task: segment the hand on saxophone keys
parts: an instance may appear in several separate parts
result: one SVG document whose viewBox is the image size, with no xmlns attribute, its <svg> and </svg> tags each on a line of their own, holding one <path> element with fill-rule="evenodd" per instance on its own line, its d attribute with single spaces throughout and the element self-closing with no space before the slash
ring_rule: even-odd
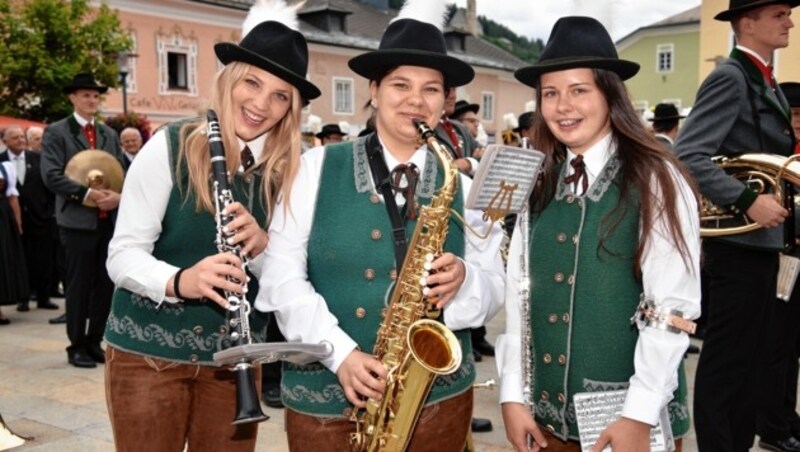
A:
<svg viewBox="0 0 800 452">
<path fill-rule="evenodd" d="M 337 370 L 336 374 L 343 388 L 348 401 L 358 408 L 366 408 L 366 399 L 371 398 L 375 400 L 380 400 L 386 390 L 386 380 L 388 376 L 388 371 L 378 359 L 355 348 L 345 359 Z"/>
<path fill-rule="evenodd" d="M 423 289 L 423 295 L 431 301 L 437 309 L 441 309 L 449 303 L 457 293 L 465 279 L 466 271 L 464 262 L 451 253 L 444 253 L 443 255 L 433 260 L 430 264 L 429 274 L 420 281 L 423 286 L 427 286 Z"/>
<path fill-rule="evenodd" d="M 201 260 L 194 265 L 173 276 L 167 283 L 166 295 L 186 299 L 198 299 L 205 298 L 213 301 L 227 310 L 229 303 L 216 289 L 236 293 L 244 293 L 246 289 L 247 275 L 243 269 L 241 260 L 232 253 L 228 252 L 209 256 Z M 177 276 L 179 278 L 178 284 L 174 284 Z M 234 279 L 243 283 L 236 283 Z"/>
<path fill-rule="evenodd" d="M 266 231 L 240 202 L 233 202 L 224 209 L 224 214 L 233 216 L 233 218 L 225 227 L 225 231 L 232 235 L 227 237 L 226 242 L 229 245 L 241 244 L 243 255 L 250 257 L 255 257 L 264 251 L 268 243 L 268 236 Z"/>
</svg>

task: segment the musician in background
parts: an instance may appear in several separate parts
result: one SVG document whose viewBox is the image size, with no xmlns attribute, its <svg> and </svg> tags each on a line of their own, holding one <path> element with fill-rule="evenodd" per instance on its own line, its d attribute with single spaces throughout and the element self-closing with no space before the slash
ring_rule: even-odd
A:
<svg viewBox="0 0 800 452">
<path fill-rule="evenodd" d="M 338 124 L 327 124 L 323 126 L 321 131 L 315 135 L 320 141 L 323 146 L 327 144 L 334 143 L 342 142 L 347 135 L 343 132 Z"/>
<path fill-rule="evenodd" d="M 605 428 L 593 450 L 609 445 L 615 452 L 649 450 L 650 432 L 666 407 L 670 413 L 673 432 L 678 439 L 689 432 L 685 378 L 680 364 L 690 339 L 685 331 L 665 331 L 665 324 L 632 328 L 630 320 L 643 296 L 661 312 L 680 311 L 682 317 L 693 318 L 699 316 L 699 233 L 696 196 L 676 158 L 655 141 L 639 119 L 622 82 L 637 74 L 640 65 L 619 58 L 609 34 L 597 20 L 586 17 L 564 17 L 557 21 L 537 64 L 516 71 L 517 80 L 536 89 L 537 102 L 532 147 L 546 153 L 542 183 L 537 186 L 530 200 L 528 269 L 520 269 L 523 230 L 516 229 L 510 246 L 506 292 L 506 333 L 498 339 L 497 353 L 502 409 L 508 438 L 517 451 L 528 451 L 528 437 L 548 451 L 580 451 L 573 399 L 576 393 L 627 389 L 621 418 Z M 521 319 L 520 302 L 522 289 L 530 289 L 528 318 Z M 530 287 L 519 287 L 523 271 L 530 271 Z M 524 388 L 529 385 L 533 416 L 525 403 Z M 522 353 L 522 335 L 532 339 L 528 353 Z M 533 369 L 526 376 L 522 368 Z"/>
<path fill-rule="evenodd" d="M 679 130 L 679 123 L 685 116 L 679 114 L 677 107 L 671 103 L 660 103 L 656 105 L 653 118 L 648 119 L 652 124 L 654 137 L 666 147 L 672 149 Z"/>
<path fill-rule="evenodd" d="M 763 227 L 750 233 L 703 239 L 704 268 L 709 296 L 705 338 L 696 373 L 694 400 L 695 425 L 699 450 L 739 451 L 751 448 L 756 430 L 756 411 L 775 412 L 784 398 L 786 368 L 789 355 L 789 345 L 784 339 L 783 318 L 775 311 L 786 307 L 776 297 L 776 284 L 779 266 L 779 255 L 784 243 L 784 222 L 789 213 L 771 193 L 759 193 L 728 174 L 710 159 L 715 156 L 733 156 L 744 153 L 761 152 L 789 156 L 794 152 L 796 138 L 791 127 L 789 106 L 772 73 L 771 59 L 777 50 L 788 46 L 792 9 L 799 1 L 731 0 L 729 9 L 716 14 L 715 19 L 730 22 L 737 42 L 728 59 L 714 69 L 699 87 L 695 103 L 678 136 L 674 150 L 696 180 L 702 195 L 717 206 L 731 207 Z M 784 425 L 760 429 L 762 447 L 777 450 L 800 451 L 800 443 Z"/>
<path fill-rule="evenodd" d="M 67 348 L 68 363 L 79 368 L 93 368 L 106 361 L 101 343 L 110 307 L 113 287 L 105 268 L 108 244 L 113 233 L 115 217 L 120 198 L 114 191 L 105 189 L 91 189 L 68 178 L 65 174 L 67 163 L 80 152 L 89 149 L 104 150 L 120 161 L 122 157 L 117 132 L 96 119 L 102 94 L 109 88 L 101 85 L 88 73 L 78 73 L 64 90 L 74 108 L 73 114 L 46 127 L 42 140 L 41 173 L 45 186 L 56 195 L 55 211 L 61 242 L 65 249 L 66 329 L 70 344 Z M 97 207 L 89 207 L 83 204 L 87 200 L 93 201 Z"/>
<path fill-rule="evenodd" d="M 379 49 L 350 59 L 349 68 L 370 81 L 371 107 L 375 112 L 375 133 L 349 142 L 312 149 L 303 155 L 301 169 L 290 194 L 282 196 L 296 207 L 289 213 L 278 204 L 270 230 L 270 240 L 256 308 L 276 311 L 277 320 L 287 340 L 310 343 L 331 342 L 334 352 L 330 358 L 305 366 L 284 364 L 282 392 L 290 451 L 349 450 L 348 435 L 355 432 L 356 424 L 348 419 L 355 409 L 365 408 L 365 398 L 383 398 L 388 373 L 381 361 L 372 355 L 378 329 L 400 273 L 394 264 L 406 254 L 393 246 L 392 221 L 379 193 L 368 157 L 373 156 L 376 174 L 383 170 L 396 182 L 391 189 L 397 204 L 398 230 L 406 229 L 406 239 L 410 241 L 422 205 L 428 204 L 443 179 L 435 158 L 420 142 L 412 119 L 422 120 L 434 128 L 440 121 L 448 88 L 467 84 L 475 74 L 469 65 L 448 55 L 440 26 L 445 8 L 443 2 L 411 0 L 385 30 Z M 451 217 L 443 254 L 431 262 L 434 273 L 426 279 L 432 297 L 438 297 L 444 323 L 461 341 L 463 362 L 453 374 L 435 380 L 407 450 L 463 450 L 472 415 L 475 372 L 469 328 L 483 325 L 500 307 L 503 282 L 499 227 L 495 227 L 487 241 L 472 236 L 458 221 Z M 468 177 L 460 176 L 452 208 L 461 213 L 474 228 L 487 230 L 479 212 L 463 210 L 463 200 L 471 187 Z M 430 17 L 408 17 L 408 11 L 423 2 L 430 8 Z M 421 253 L 409 246 L 408 253 Z"/>
<path fill-rule="evenodd" d="M 26 129 L 26 137 L 28 145 L 28 149 L 33 152 L 41 152 L 41 148 L 43 135 L 43 128 L 36 126 L 31 126 Z"/>
<path fill-rule="evenodd" d="M 141 133 L 136 127 L 127 127 L 120 132 L 120 140 L 124 157 L 124 165 L 127 170 L 142 147 L 143 141 Z"/>
<path fill-rule="evenodd" d="M 216 290 L 245 294 L 254 301 L 262 254 L 267 244 L 266 227 L 279 191 L 290 193 L 291 182 L 298 169 L 301 149 L 301 109 L 321 92 L 304 78 L 308 67 L 307 43 L 301 33 L 274 18 L 294 16 L 295 10 L 281 1 L 270 7 L 257 2 L 245 21 L 241 43 L 216 43 L 215 52 L 223 66 L 212 83 L 209 107 L 217 112 L 234 201 L 225 211 L 235 217 L 226 227 L 232 234 L 227 243 L 241 246 L 242 255 L 250 256 L 251 283 L 247 287 L 230 280 L 248 281 L 240 259 L 232 253 L 218 253 L 216 246 L 215 199 L 209 178 L 211 167 L 206 121 L 192 118 L 169 125 L 153 135 L 138 155 L 125 183 L 117 229 L 109 249 L 108 270 L 117 287 L 105 337 L 109 345 L 106 378 L 107 402 L 117 451 L 141 450 L 144 444 L 152 450 L 206 450 L 215 451 L 254 450 L 258 424 L 231 425 L 236 413 L 236 386 L 233 371 L 215 365 L 212 354 L 231 345 L 225 310 L 229 303 Z"/>
<path fill-rule="evenodd" d="M 444 113 L 441 117 L 438 125 L 435 129 L 436 136 L 445 146 L 450 152 L 456 166 L 464 173 L 468 175 L 473 175 L 477 169 L 478 163 L 477 156 L 473 155 L 479 150 L 480 146 L 468 127 L 464 124 L 458 121 L 451 119 L 450 116 L 454 113 L 456 104 L 456 91 L 455 87 L 450 87 L 447 93 L 444 108 Z"/>
</svg>

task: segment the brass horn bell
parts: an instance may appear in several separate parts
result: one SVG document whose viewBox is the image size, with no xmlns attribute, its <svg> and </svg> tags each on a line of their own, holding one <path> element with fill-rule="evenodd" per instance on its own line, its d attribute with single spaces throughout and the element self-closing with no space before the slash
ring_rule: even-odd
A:
<svg viewBox="0 0 800 452">
<path fill-rule="evenodd" d="M 79 152 L 70 159 L 65 168 L 65 176 L 74 182 L 91 189 L 105 189 L 120 193 L 122 188 L 124 177 L 124 171 L 120 162 L 110 153 L 100 150 L 85 150 Z M 88 198 L 82 203 L 88 207 L 97 207 L 95 202 Z"/>
</svg>

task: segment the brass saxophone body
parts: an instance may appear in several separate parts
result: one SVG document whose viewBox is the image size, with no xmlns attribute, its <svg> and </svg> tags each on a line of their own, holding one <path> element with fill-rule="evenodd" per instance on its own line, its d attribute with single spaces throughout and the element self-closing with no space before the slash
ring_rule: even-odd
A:
<svg viewBox="0 0 800 452">
<path fill-rule="evenodd" d="M 381 400 L 369 399 L 362 418 L 355 411 L 352 418 L 357 424 L 357 430 L 350 438 L 351 449 L 355 452 L 370 451 L 404 451 L 407 446 L 434 380 L 437 376 L 450 374 L 460 367 L 462 358 L 460 345 L 455 335 L 443 323 L 424 317 L 438 317 L 439 311 L 433 310 L 424 293 L 425 279 L 430 274 L 430 263 L 442 253 L 450 219 L 450 208 L 458 187 L 458 171 L 449 155 L 437 141 L 432 130 L 419 120 L 414 122 L 428 147 L 440 161 L 444 170 L 444 183 L 428 205 L 421 207 L 417 224 L 387 312 L 377 334 L 374 354 L 389 371 L 385 392 Z"/>
</svg>

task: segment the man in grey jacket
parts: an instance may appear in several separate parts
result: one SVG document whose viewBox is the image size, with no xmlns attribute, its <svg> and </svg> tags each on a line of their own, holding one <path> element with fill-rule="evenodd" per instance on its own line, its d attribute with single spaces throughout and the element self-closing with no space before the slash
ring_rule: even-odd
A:
<svg viewBox="0 0 800 452">
<path fill-rule="evenodd" d="M 46 127 L 43 137 L 41 164 L 42 177 L 48 189 L 56 194 L 56 218 L 66 257 L 66 305 L 67 329 L 70 345 L 67 349 L 69 363 L 76 367 L 91 368 L 105 361 L 104 352 L 100 344 L 104 333 L 114 287 L 108 276 L 105 264 L 109 242 L 113 234 L 115 213 L 120 199 L 120 195 L 108 189 L 90 189 L 67 178 L 64 173 L 67 163 L 79 152 L 90 149 L 105 150 L 122 163 L 120 143 L 116 132 L 94 118 L 98 110 L 101 96 L 108 88 L 98 84 L 90 74 L 78 74 L 64 90 L 74 107 L 73 114 Z M 92 200 L 97 207 L 86 207 L 84 200 Z"/>
<path fill-rule="evenodd" d="M 749 233 L 704 240 L 705 268 L 710 295 L 707 331 L 696 374 L 694 412 L 698 446 L 701 451 L 746 451 L 753 445 L 757 410 L 782 400 L 781 383 L 788 361 L 779 339 L 780 331 L 776 317 L 776 281 L 784 234 L 783 224 L 789 213 L 771 194 L 758 193 L 726 173 L 710 160 L 712 156 L 762 152 L 790 156 L 795 144 L 787 102 L 771 73 L 771 61 L 774 51 L 788 46 L 791 10 L 800 0 L 730 0 L 729 9 L 718 14 L 714 19 L 731 22 L 737 43 L 730 56 L 705 79 L 698 91 L 696 102 L 675 143 L 675 152 L 696 178 L 702 195 L 718 206 L 732 207 L 760 225 L 760 229 Z M 776 432 L 774 437 L 762 439 L 761 446 L 773 450 L 800 450 L 800 443 L 787 432 Z"/>
</svg>

